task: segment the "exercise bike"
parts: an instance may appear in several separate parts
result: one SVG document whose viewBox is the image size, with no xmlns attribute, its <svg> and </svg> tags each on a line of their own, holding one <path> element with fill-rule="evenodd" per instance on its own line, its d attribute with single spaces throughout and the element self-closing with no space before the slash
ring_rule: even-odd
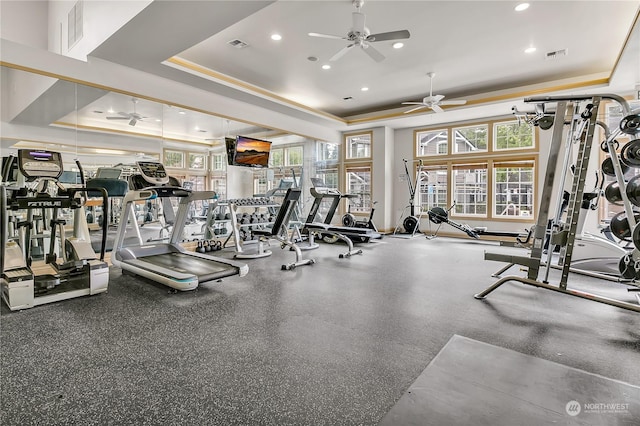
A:
<svg viewBox="0 0 640 426">
<path fill-rule="evenodd" d="M 348 227 L 364 228 L 374 230 L 372 231 L 378 232 L 377 228 L 373 221 L 373 217 L 375 210 L 375 204 L 377 204 L 377 201 L 373 201 L 369 216 L 365 219 L 361 220 L 357 220 L 356 216 L 351 213 L 351 205 L 352 204 L 348 203 L 348 213 L 344 214 L 341 220 L 343 226 Z"/>
</svg>

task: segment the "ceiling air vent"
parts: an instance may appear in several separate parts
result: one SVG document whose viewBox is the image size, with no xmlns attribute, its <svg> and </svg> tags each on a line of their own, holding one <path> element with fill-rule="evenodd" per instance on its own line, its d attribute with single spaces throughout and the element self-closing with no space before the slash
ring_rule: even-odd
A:
<svg viewBox="0 0 640 426">
<path fill-rule="evenodd" d="M 563 49 L 546 53 L 545 58 L 548 59 L 554 59 L 568 55 L 568 49 L 564 48 L 566 49 Z"/>
<path fill-rule="evenodd" d="M 248 46 L 248 44 L 238 39 L 234 39 L 230 41 L 229 40 L 228 44 L 235 48 L 240 49 L 244 48 Z"/>
</svg>

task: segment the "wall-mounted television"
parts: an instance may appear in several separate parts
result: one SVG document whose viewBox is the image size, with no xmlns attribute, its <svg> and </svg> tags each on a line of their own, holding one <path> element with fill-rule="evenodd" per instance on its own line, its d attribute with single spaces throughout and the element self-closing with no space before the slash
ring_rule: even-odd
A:
<svg viewBox="0 0 640 426">
<path fill-rule="evenodd" d="M 249 167 L 268 167 L 271 144 L 269 141 L 243 136 L 238 136 L 234 139 L 230 138 L 225 138 L 227 150 L 228 161 L 229 165 Z"/>
</svg>

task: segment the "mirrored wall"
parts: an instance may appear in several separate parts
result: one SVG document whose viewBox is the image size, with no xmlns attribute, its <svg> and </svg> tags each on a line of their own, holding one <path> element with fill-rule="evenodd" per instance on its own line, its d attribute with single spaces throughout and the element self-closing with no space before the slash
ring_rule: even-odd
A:
<svg viewBox="0 0 640 426">
<path fill-rule="evenodd" d="M 92 177 L 98 168 L 118 166 L 123 168 L 124 173 L 135 168 L 136 161 L 152 159 L 162 161 L 172 175 L 196 189 L 216 190 L 223 198 L 245 197 L 262 194 L 280 185 L 282 180 L 293 180 L 305 186 L 309 177 L 314 177 L 317 168 L 337 170 L 338 158 L 334 155 L 329 163 L 319 150 L 336 148 L 317 141 L 252 124 L 171 105 L 133 94 L 86 85 L 12 68 L 1 67 L 2 95 L 0 156 L 5 157 L 22 148 L 36 148 L 62 152 L 66 171 L 76 170 L 75 159 L 80 160 L 87 178 Z M 239 135 L 271 141 L 272 145 L 269 168 L 259 169 L 229 166 L 225 145 L 225 136 L 234 138 Z"/>
</svg>

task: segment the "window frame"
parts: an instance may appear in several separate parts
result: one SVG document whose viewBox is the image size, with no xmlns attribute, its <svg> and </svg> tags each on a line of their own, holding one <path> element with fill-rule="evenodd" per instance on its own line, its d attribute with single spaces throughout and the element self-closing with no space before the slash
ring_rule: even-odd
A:
<svg viewBox="0 0 640 426">
<path fill-rule="evenodd" d="M 485 164 L 487 172 L 486 215 L 455 214 L 456 220 L 468 220 L 473 221 L 480 220 L 492 222 L 514 222 L 529 224 L 534 223 L 537 219 L 539 200 L 538 188 L 540 184 L 538 177 L 539 169 L 539 128 L 534 126 L 533 141 L 533 147 L 494 150 L 494 141 L 495 125 L 514 121 L 512 117 L 495 117 L 482 120 L 435 125 L 431 127 L 414 128 L 412 141 L 415 160 L 422 161 L 424 170 L 434 169 L 447 170 L 446 200 L 448 209 L 453 203 L 454 177 L 454 169 L 466 165 L 474 165 Z M 515 217 L 495 214 L 495 177 L 494 164 L 514 163 L 528 161 L 533 163 L 534 174 L 533 179 L 533 215 L 525 217 L 521 216 Z M 453 130 L 459 128 L 474 127 L 486 124 L 488 130 L 487 139 L 487 151 L 452 153 Z M 448 155 L 419 155 L 419 134 L 426 132 L 442 131 L 447 130 L 448 136 Z M 420 205 L 424 209 L 434 206 Z"/>
<path fill-rule="evenodd" d="M 372 131 L 364 131 L 366 132 L 349 133 L 343 135 L 343 157 L 345 162 L 359 162 L 373 159 L 373 148 L 374 140 Z M 362 137 L 367 135 L 369 138 L 369 143 L 368 156 L 361 156 L 351 157 L 350 154 L 351 150 L 349 140 L 351 138 Z"/>
</svg>

